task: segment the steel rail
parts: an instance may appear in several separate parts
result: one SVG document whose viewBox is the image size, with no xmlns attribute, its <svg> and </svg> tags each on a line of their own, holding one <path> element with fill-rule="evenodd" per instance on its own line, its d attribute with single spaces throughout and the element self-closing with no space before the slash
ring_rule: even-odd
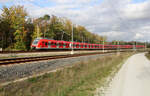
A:
<svg viewBox="0 0 150 96">
<path fill-rule="evenodd" d="M 76 57 L 83 56 L 92 55 L 101 54 L 112 53 L 114 52 L 104 52 L 106 53 L 100 52 L 96 52 L 98 53 L 88 53 L 80 54 L 76 54 L 70 55 L 72 54 L 66 55 L 61 55 L 49 56 L 45 56 L 31 57 L 16 58 L 2 59 L 0 59 L 0 65 L 5 65 L 16 64 L 30 62 L 34 62 L 32 61 L 36 62 L 35 61 L 50 60 L 56 59 L 67 58 Z"/>
</svg>

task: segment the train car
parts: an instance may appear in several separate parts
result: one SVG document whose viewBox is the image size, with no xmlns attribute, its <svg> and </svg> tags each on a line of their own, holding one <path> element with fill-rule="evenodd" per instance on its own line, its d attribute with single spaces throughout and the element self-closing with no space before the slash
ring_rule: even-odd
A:
<svg viewBox="0 0 150 96">
<path fill-rule="evenodd" d="M 56 40 L 41 38 L 36 38 L 31 45 L 31 48 L 34 49 L 71 49 L 73 47 L 75 49 L 103 49 L 103 45 L 104 47 L 104 49 L 119 49 L 117 48 L 121 49 L 125 49 L 140 48 L 145 48 L 145 46 L 143 45 L 135 45 L 137 46 L 131 45 L 109 45 L 93 44 L 86 43 L 72 42 L 74 43 L 67 41 Z"/>
</svg>

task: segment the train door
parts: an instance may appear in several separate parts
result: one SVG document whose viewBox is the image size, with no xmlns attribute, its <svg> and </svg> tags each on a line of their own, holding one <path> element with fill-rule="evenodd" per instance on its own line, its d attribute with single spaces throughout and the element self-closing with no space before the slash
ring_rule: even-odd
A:
<svg viewBox="0 0 150 96">
<path fill-rule="evenodd" d="M 51 43 L 51 48 L 57 48 L 57 43 L 53 41 Z"/>
<path fill-rule="evenodd" d="M 51 41 L 48 41 L 48 48 L 51 48 Z"/>
<path fill-rule="evenodd" d="M 45 44 L 45 48 L 48 48 L 48 42 L 46 40 Z"/>
<path fill-rule="evenodd" d="M 63 42 L 59 42 L 58 44 L 58 48 L 63 48 Z"/>
<path fill-rule="evenodd" d="M 65 45 L 65 48 L 69 48 L 69 43 L 65 43 L 66 47 Z"/>
</svg>

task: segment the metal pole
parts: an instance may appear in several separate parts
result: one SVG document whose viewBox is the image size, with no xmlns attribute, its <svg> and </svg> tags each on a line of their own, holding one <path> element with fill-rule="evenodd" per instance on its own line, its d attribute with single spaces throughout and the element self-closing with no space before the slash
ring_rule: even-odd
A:
<svg viewBox="0 0 150 96">
<path fill-rule="evenodd" d="M 133 52 L 134 50 L 134 40 L 133 42 Z"/>
<path fill-rule="evenodd" d="M 119 41 L 117 42 L 118 44 L 118 53 L 119 51 Z"/>
<path fill-rule="evenodd" d="M 71 54 L 74 54 L 73 45 L 73 22 L 72 24 L 72 47 Z"/>
<path fill-rule="evenodd" d="M 145 52 L 147 47 L 147 46 L 145 41 Z"/>
<path fill-rule="evenodd" d="M 119 43 L 119 39 L 117 42 L 117 52 L 119 55 L 120 50 Z"/>
<path fill-rule="evenodd" d="M 133 51 L 135 51 L 135 42 L 133 40 Z"/>
<path fill-rule="evenodd" d="M 103 54 L 104 52 L 104 36 L 103 38 Z"/>
<path fill-rule="evenodd" d="M 136 40 L 135 42 L 135 52 L 136 50 Z"/>
<path fill-rule="evenodd" d="M 134 51 L 136 51 L 136 40 L 134 43 Z"/>
</svg>

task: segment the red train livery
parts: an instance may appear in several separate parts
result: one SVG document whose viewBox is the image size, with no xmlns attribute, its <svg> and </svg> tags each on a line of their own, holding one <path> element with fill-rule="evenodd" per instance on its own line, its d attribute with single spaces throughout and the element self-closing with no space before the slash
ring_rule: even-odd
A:
<svg viewBox="0 0 150 96">
<path fill-rule="evenodd" d="M 102 48 L 107 49 L 118 49 L 116 48 L 125 49 L 130 49 L 135 47 L 136 48 L 145 48 L 145 46 L 143 45 L 135 45 L 137 46 L 131 45 L 107 45 L 97 44 L 81 43 L 77 42 L 73 42 L 73 45 L 72 42 L 64 41 L 55 40 L 40 38 L 36 38 L 31 45 L 31 48 L 34 49 L 71 49 L 73 47 L 75 49 L 104 49 Z"/>
</svg>

